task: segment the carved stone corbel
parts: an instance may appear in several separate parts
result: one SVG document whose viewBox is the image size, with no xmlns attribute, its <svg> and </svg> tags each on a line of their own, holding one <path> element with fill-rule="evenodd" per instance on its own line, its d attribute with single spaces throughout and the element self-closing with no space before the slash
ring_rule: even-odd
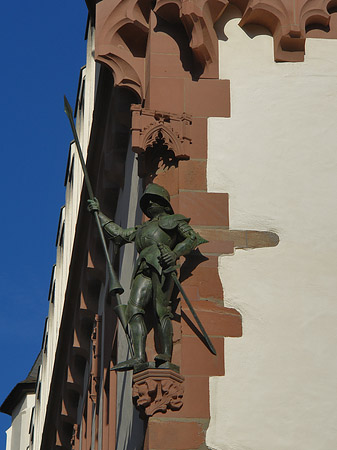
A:
<svg viewBox="0 0 337 450">
<path fill-rule="evenodd" d="M 133 386 L 132 395 L 135 400 L 138 407 L 143 408 L 147 416 L 151 416 L 158 412 L 164 413 L 169 409 L 174 411 L 180 409 L 183 404 L 183 396 L 184 390 L 183 385 L 184 377 L 173 371 L 168 369 L 148 369 L 138 373 L 133 376 Z"/>
<path fill-rule="evenodd" d="M 306 34 L 309 29 L 328 29 L 330 21 L 330 14 L 327 10 L 334 5 L 334 0 L 307 0 L 297 4 L 290 0 L 231 0 L 232 3 L 238 6 L 241 9 L 243 16 L 239 26 L 244 26 L 248 24 L 260 25 L 267 28 L 273 36 L 274 40 L 274 49 L 275 61 L 286 62 L 299 62 L 304 60 L 305 48 Z"/>
</svg>

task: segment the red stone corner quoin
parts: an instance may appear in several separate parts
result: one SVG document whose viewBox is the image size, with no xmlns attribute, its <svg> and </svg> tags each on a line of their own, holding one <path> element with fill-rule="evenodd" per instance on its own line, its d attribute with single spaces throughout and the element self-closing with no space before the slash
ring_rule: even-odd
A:
<svg viewBox="0 0 337 450">
<path fill-rule="evenodd" d="M 224 376 L 224 336 L 241 336 L 241 315 L 234 310 L 223 308 L 223 290 L 218 271 L 218 258 L 220 254 L 230 254 L 234 252 L 233 241 L 214 242 L 211 238 L 209 243 L 202 245 L 185 259 L 181 258 L 182 269 L 180 275 L 181 282 L 215 347 L 217 352 L 216 357 L 211 353 L 204 343 L 197 325 L 180 296 L 180 317 L 178 322 L 174 322 L 174 336 L 173 363 L 179 365 L 181 370 L 183 390 L 179 391 L 175 386 L 179 408 L 169 406 L 169 396 L 160 379 L 155 380 L 148 374 L 141 382 L 134 378 L 133 393 L 137 403 L 149 416 L 144 449 L 196 449 L 203 445 L 210 415 L 209 406 L 209 376 Z M 176 165 L 158 170 L 153 177 L 153 181 L 163 186 L 169 191 L 175 213 L 180 213 L 191 218 L 191 225 L 198 228 L 198 232 L 202 235 L 204 229 L 209 236 L 214 228 L 220 232 L 228 229 L 228 195 L 221 193 L 207 193 L 206 171 L 207 157 L 207 118 L 211 116 L 230 116 L 229 81 L 212 79 L 195 82 L 184 77 L 181 81 L 185 87 L 182 91 L 182 103 L 167 102 L 167 96 L 158 95 L 170 78 L 160 78 L 160 84 L 149 82 L 149 101 L 145 110 L 134 106 L 132 126 L 133 131 L 132 146 L 140 159 L 147 150 L 146 144 L 152 139 L 152 130 L 159 131 L 161 122 L 166 145 L 177 157 Z M 162 39 L 167 40 L 169 36 L 158 33 L 150 39 L 158 39 L 158 35 L 163 35 Z M 146 177 L 146 168 L 142 167 L 142 176 Z M 179 109 L 184 103 L 187 110 Z M 188 156 L 184 159 L 178 159 L 182 155 Z M 190 171 L 194 172 L 195 176 L 190 176 Z M 176 57 L 178 62 L 180 58 L 178 53 Z M 173 104 L 173 111 L 169 109 Z"/>
</svg>

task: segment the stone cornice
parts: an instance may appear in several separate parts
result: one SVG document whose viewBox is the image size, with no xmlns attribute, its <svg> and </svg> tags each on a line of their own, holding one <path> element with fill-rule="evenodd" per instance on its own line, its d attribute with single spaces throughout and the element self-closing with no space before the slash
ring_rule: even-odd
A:
<svg viewBox="0 0 337 450">
<path fill-rule="evenodd" d="M 201 78 L 218 78 L 218 40 L 213 26 L 230 3 L 241 9 L 242 17 L 240 26 L 251 24 L 263 26 L 273 34 L 275 61 L 283 61 L 296 62 L 304 60 L 306 36 L 308 31 L 317 30 L 330 31 L 331 14 L 337 10 L 337 0 L 174 0 L 158 0 L 154 8 L 155 13 L 173 26 L 179 21 L 185 29 L 188 44 L 192 51 L 195 61 L 200 67 Z M 96 60 L 110 67 L 114 75 L 115 85 L 126 87 L 137 93 L 140 99 L 144 99 L 146 82 L 145 77 L 151 7 L 150 2 L 139 0 L 103 0 L 96 5 Z M 330 32 L 326 37 L 335 37 Z"/>
<path fill-rule="evenodd" d="M 154 9 L 155 13 L 173 25 L 179 21 L 184 26 L 195 61 L 201 67 L 201 78 L 218 78 L 218 58 L 217 37 L 213 26 L 230 3 L 236 6 L 242 11 L 241 27 L 251 24 L 266 27 L 273 36 L 275 61 L 299 62 L 304 60 L 307 32 L 317 29 L 328 32 L 332 13 L 336 12 L 337 0 L 257 0 L 158 0 Z M 138 0 L 104 0 L 96 5 L 96 59 L 110 67 L 114 74 L 115 85 L 127 87 L 136 92 L 142 100 L 145 94 L 145 64 L 149 30 L 150 3 Z"/>
</svg>

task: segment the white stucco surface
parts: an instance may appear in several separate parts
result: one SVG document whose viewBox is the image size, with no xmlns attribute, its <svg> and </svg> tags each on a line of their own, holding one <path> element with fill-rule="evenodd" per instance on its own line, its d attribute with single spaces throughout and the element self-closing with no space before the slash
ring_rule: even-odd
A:
<svg viewBox="0 0 337 450">
<path fill-rule="evenodd" d="M 26 394 L 21 400 L 14 409 L 12 415 L 12 420 L 11 427 L 6 431 L 7 437 L 6 446 L 6 450 L 27 450 L 30 444 L 30 440 L 29 429 L 32 411 L 35 403 L 35 394 Z"/>
<path fill-rule="evenodd" d="M 307 40 L 305 62 L 276 64 L 273 59 L 273 42 L 270 36 L 261 34 L 251 39 L 238 25 L 238 18 L 227 22 L 225 31 L 228 41 L 219 41 L 221 78 L 231 80 L 232 118 L 210 118 L 209 125 L 208 191 L 213 192 L 228 192 L 230 199 L 230 228 L 274 231 L 280 236 L 280 244 L 274 248 L 236 251 L 235 255 L 220 257 L 220 272 L 225 294 L 225 305 L 237 308 L 243 316 L 243 337 L 225 340 L 226 376 L 211 379 L 211 421 L 207 436 L 207 445 L 213 449 L 232 450 L 334 450 L 337 443 L 337 297 L 337 141 L 336 137 L 337 103 L 337 40 Z"/>
</svg>

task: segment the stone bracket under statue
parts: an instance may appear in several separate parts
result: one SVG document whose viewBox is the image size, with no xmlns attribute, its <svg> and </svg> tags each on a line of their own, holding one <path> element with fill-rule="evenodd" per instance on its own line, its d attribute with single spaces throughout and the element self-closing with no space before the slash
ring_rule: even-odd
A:
<svg viewBox="0 0 337 450">
<path fill-rule="evenodd" d="M 133 375 L 133 381 L 132 396 L 138 408 L 142 408 L 146 416 L 151 416 L 158 412 L 164 413 L 169 409 L 175 411 L 179 410 L 183 405 L 183 400 L 184 386 L 183 388 L 184 377 L 171 370 L 162 368 L 163 369 L 149 369 Z"/>
</svg>

